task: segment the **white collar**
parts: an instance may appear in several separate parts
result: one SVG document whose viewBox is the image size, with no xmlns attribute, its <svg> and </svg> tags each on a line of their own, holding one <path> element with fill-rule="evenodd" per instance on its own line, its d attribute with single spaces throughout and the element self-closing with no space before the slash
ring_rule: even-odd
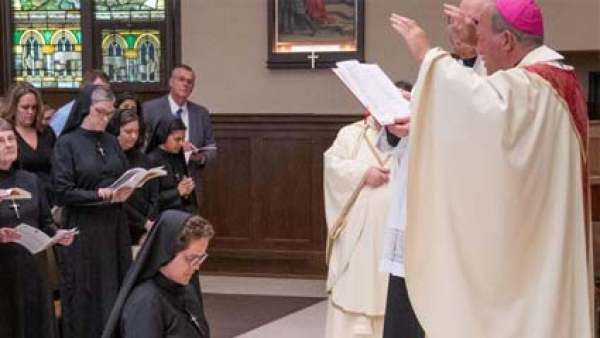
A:
<svg viewBox="0 0 600 338">
<path fill-rule="evenodd" d="M 564 60 L 564 57 L 559 53 L 544 45 L 531 51 L 522 59 L 518 65 L 518 67 L 521 67 L 539 63 L 553 63 L 557 64 Z"/>
<path fill-rule="evenodd" d="M 168 96 L 168 99 L 171 111 L 174 114 L 180 107 L 183 111 L 187 111 L 187 101 L 181 106 L 178 105 L 173 99 L 170 93 Z"/>
</svg>

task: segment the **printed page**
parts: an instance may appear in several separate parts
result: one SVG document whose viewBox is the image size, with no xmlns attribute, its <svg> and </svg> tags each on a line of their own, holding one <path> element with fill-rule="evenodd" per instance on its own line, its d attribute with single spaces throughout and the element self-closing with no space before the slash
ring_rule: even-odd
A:
<svg viewBox="0 0 600 338">
<path fill-rule="evenodd" d="M 11 188 L 9 189 L 0 189 L 0 197 L 16 200 L 25 199 L 31 199 L 31 193 L 23 189 L 19 188 Z"/>
<path fill-rule="evenodd" d="M 160 167 L 156 167 L 149 170 L 145 173 L 141 180 L 137 183 L 136 187 L 138 188 L 143 186 L 144 184 L 150 180 L 167 175 L 167 173 L 162 166 Z"/>
<path fill-rule="evenodd" d="M 410 115 L 409 106 L 409 102 L 403 98 L 399 90 L 378 65 L 374 64 L 361 64 L 355 61 L 337 62 L 339 77 L 351 90 L 357 97 L 366 107 L 374 117 L 383 125 L 393 124 L 394 118 L 404 117 Z"/>
<path fill-rule="evenodd" d="M 15 228 L 21 233 L 21 238 L 15 242 L 23 246 L 27 249 L 33 254 L 36 254 L 46 249 L 52 239 L 40 230 L 29 225 L 22 223 Z"/>
<path fill-rule="evenodd" d="M 112 184 L 108 187 L 111 188 L 116 189 L 124 187 L 131 187 L 135 187 L 136 183 L 132 186 L 127 185 L 132 184 L 133 180 L 146 172 L 146 170 L 142 168 L 132 168 L 124 173 L 123 175 Z M 134 182 L 137 183 L 137 181 Z"/>
</svg>

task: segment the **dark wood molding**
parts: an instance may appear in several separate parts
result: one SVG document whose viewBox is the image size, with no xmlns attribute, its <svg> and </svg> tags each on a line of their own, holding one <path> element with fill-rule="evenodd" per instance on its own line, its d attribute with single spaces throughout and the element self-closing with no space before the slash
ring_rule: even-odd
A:
<svg viewBox="0 0 600 338">
<path fill-rule="evenodd" d="M 0 56 L 1 60 L 0 67 L 3 67 L 0 71 L 0 81 L 2 81 L 0 88 L 0 93 L 3 97 L 7 95 L 12 82 L 12 74 L 11 69 L 13 68 L 12 63 L 12 58 L 8 56 L 12 54 L 12 45 L 13 37 L 11 33 L 13 31 L 12 22 L 10 15 L 11 11 L 11 1 L 2 1 L 0 4 L 0 20 L 2 20 L 0 30 L 2 42 L 0 48 L 1 55 Z"/>
<path fill-rule="evenodd" d="M 600 71 L 594 71 L 589 73 L 588 103 L 588 107 L 590 120 L 600 120 Z"/>
</svg>

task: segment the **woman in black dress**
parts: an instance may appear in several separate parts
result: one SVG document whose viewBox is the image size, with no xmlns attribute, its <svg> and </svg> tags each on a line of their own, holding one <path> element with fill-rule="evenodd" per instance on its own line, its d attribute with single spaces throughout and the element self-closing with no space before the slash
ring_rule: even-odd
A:
<svg viewBox="0 0 600 338">
<path fill-rule="evenodd" d="M 37 175 L 41 182 L 51 208 L 54 204 L 54 191 L 51 178 L 51 158 L 56 138 L 54 134 L 50 128 L 45 128 L 42 123 L 44 111 L 42 99 L 40 92 L 28 83 L 23 82 L 14 84 L 7 99 L 7 105 L 2 117 L 14 126 L 16 133 L 19 151 L 18 154 L 17 167 L 24 170 L 31 172 Z"/>
<path fill-rule="evenodd" d="M 204 314 L 202 300 L 193 284 L 193 277 L 207 256 L 206 250 L 214 232 L 211 224 L 200 217 L 173 210 L 162 213 L 151 231 L 128 275 L 111 314 L 102 338 L 209 338 L 209 327 Z"/>
<path fill-rule="evenodd" d="M 0 337 L 13 338 L 23 338 L 54 337 L 56 328 L 46 276 L 45 265 L 46 261 L 44 252 L 33 255 L 21 245 L 12 242 L 21 236 L 14 228 L 22 223 L 38 228 L 50 236 L 62 231 L 66 237 L 58 243 L 69 246 L 73 239 L 72 233 L 60 230 L 53 224 L 42 186 L 36 175 L 15 168 L 13 164 L 17 158 L 17 139 L 11 125 L 5 119 L 0 119 L 0 189 L 21 188 L 31 193 L 31 198 L 15 200 L 0 196 L 0 333 Z"/>
<path fill-rule="evenodd" d="M 55 146 L 52 166 L 58 204 L 63 207 L 63 225 L 68 228 L 79 227 L 80 235 L 74 246 L 64 249 L 62 264 L 63 282 L 61 290 L 63 329 L 63 338 L 98 338 L 101 334 L 119 289 L 132 260 L 130 235 L 127 223 L 127 216 L 122 202 L 132 193 L 132 189 L 114 191 L 108 186 L 124 173 L 127 167 L 127 160 L 115 137 L 104 131 L 114 111 L 114 95 L 105 88 L 98 86 L 86 86 L 81 91 L 75 103 L 62 133 Z"/>
<path fill-rule="evenodd" d="M 158 208 L 160 212 L 171 209 L 181 210 L 186 212 L 195 213 L 197 206 L 194 190 L 194 183 L 192 179 L 189 175 L 183 151 L 183 145 L 185 141 L 185 134 L 186 128 L 182 120 L 171 115 L 163 115 L 160 119 L 148 146 L 148 155 L 154 166 L 163 166 L 167 173 L 167 175 L 158 179 L 159 183 L 159 195 Z"/>
<path fill-rule="evenodd" d="M 158 180 L 149 180 L 142 188 L 137 188 L 125 203 L 131 235 L 132 243 L 134 245 L 138 244 L 143 235 L 150 229 L 157 215 L 158 191 Z M 130 110 L 118 110 L 115 113 L 110 122 L 108 130 L 116 131 L 115 135 L 121 148 L 124 152 L 128 161 L 128 169 L 139 167 L 147 169 L 151 169 L 152 165 L 149 159 L 141 150 L 140 136 L 140 120 L 137 114 Z"/>
</svg>

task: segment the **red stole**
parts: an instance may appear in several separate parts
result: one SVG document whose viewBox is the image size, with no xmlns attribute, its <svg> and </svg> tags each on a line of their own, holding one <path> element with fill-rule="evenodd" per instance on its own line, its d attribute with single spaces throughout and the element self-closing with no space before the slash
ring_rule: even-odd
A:
<svg viewBox="0 0 600 338">
<path fill-rule="evenodd" d="M 574 70 L 567 70 L 544 64 L 536 64 L 529 66 L 522 67 L 528 71 L 537 74 L 551 84 L 559 96 L 563 98 L 567 105 L 576 130 L 579 136 L 580 146 L 582 154 L 582 169 L 584 201 L 584 211 L 586 226 L 587 230 L 591 225 L 591 216 L 589 175 L 588 166 L 588 121 L 587 104 L 581 87 Z M 586 235 L 590 232 L 586 230 Z"/>
</svg>

